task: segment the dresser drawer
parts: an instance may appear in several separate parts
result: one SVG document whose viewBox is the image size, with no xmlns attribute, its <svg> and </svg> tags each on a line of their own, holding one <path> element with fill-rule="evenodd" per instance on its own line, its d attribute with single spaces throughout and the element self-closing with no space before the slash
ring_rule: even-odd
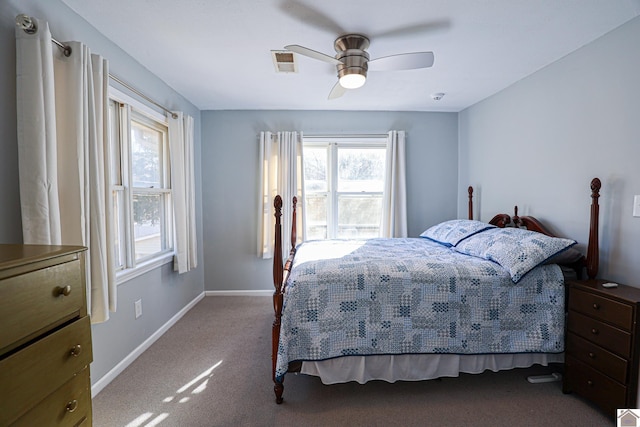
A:
<svg viewBox="0 0 640 427">
<path fill-rule="evenodd" d="M 10 425 L 12 427 L 55 426 L 65 427 L 67 426 L 72 427 L 90 421 L 92 416 L 89 369 L 86 368 L 62 386 L 56 390 L 26 414 Z"/>
<path fill-rule="evenodd" d="M 626 383 L 627 379 L 628 365 L 627 359 L 622 358 L 610 352 L 595 344 L 572 333 L 568 333 L 567 342 L 566 354 L 569 355 L 594 368 L 615 380 L 621 383 Z"/>
<path fill-rule="evenodd" d="M 0 280 L 0 344 L 0 354 L 4 353 L 13 349 L 42 333 L 73 318 L 86 314 L 84 284 L 80 259 L 76 260 L 12 277 Z"/>
<path fill-rule="evenodd" d="M 612 380 L 596 370 L 568 355 L 565 359 L 565 375 L 567 383 L 567 387 L 571 390 L 598 404 L 614 417 L 617 408 L 627 408 L 626 397 L 627 388 L 623 385 Z"/>
<path fill-rule="evenodd" d="M 25 348 L 0 361 L 0 383 L 3 387 L 0 391 L 0 425 L 5 425 L 25 412 L 90 364 L 92 360 L 91 331 L 89 317 L 86 316 L 53 333 Z"/>
<path fill-rule="evenodd" d="M 595 294 L 574 288 L 572 288 L 570 293 L 569 302 L 569 309 L 578 311 L 584 314 L 604 321 L 612 324 L 622 329 L 629 331 L 633 324 L 633 307 L 629 305 Z"/>
<path fill-rule="evenodd" d="M 601 346 L 625 358 L 629 357 L 631 353 L 631 336 L 629 333 L 594 319 L 570 310 L 568 317 L 568 330 Z"/>
</svg>

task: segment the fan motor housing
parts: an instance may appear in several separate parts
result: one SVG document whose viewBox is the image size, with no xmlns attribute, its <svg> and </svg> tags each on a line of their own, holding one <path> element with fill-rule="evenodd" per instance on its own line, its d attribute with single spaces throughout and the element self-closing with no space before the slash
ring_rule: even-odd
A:
<svg viewBox="0 0 640 427">
<path fill-rule="evenodd" d="M 337 65 L 338 76 L 339 78 L 345 75 L 352 74 L 361 74 L 366 77 L 368 69 L 367 63 L 369 60 L 369 55 L 364 51 L 356 49 L 350 49 L 336 55 L 336 59 L 340 60 L 342 64 Z"/>
<path fill-rule="evenodd" d="M 343 63 L 337 65 L 338 77 L 339 78 L 345 75 L 358 74 L 367 76 L 368 67 L 367 63 L 370 58 L 365 49 L 369 47 L 369 39 L 362 35 L 356 34 L 350 34 L 339 37 L 334 43 L 334 47 L 337 53 L 336 58 Z"/>
</svg>

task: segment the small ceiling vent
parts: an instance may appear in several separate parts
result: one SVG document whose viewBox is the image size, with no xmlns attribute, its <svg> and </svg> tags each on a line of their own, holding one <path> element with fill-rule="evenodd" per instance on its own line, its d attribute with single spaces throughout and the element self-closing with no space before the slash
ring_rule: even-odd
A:
<svg viewBox="0 0 640 427">
<path fill-rule="evenodd" d="M 293 52 L 284 50 L 271 50 L 272 57 L 277 74 L 278 73 L 288 73 L 297 72 L 297 66 Z"/>
</svg>

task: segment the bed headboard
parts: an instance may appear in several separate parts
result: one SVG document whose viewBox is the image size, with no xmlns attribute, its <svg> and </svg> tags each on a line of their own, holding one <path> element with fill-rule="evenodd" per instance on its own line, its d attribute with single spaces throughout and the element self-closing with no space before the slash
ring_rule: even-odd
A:
<svg viewBox="0 0 640 427">
<path fill-rule="evenodd" d="M 580 278 L 582 270 L 586 267 L 588 277 L 592 279 L 597 276 L 599 265 L 599 201 L 601 185 L 601 181 L 596 177 L 590 182 L 592 204 L 591 202 L 589 234 L 586 257 L 570 265 L 570 267 L 575 269 Z M 518 216 L 518 206 L 515 206 L 513 218 L 507 214 L 499 214 L 494 216 L 489 223 L 496 226 L 501 227 L 511 226 L 523 228 L 541 233 L 550 236 L 556 236 L 535 218 L 531 216 Z"/>
</svg>

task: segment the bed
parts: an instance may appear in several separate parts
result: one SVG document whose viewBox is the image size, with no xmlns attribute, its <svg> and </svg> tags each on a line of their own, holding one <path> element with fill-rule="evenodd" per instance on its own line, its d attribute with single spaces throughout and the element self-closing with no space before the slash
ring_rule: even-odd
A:
<svg viewBox="0 0 640 427">
<path fill-rule="evenodd" d="M 579 277 L 586 266 L 588 277 L 596 277 L 598 265 L 598 204 L 600 181 L 595 177 L 591 183 L 592 202 L 587 257 L 573 248 L 577 241 L 555 236 L 535 218 L 528 216 L 519 217 L 516 206 L 513 216 L 498 213 L 487 223 L 473 220 L 473 189 L 469 187 L 469 218 L 447 221 L 433 226 L 416 238 L 310 241 L 296 246 L 295 224 L 291 231 L 291 251 L 285 264 L 282 259 L 281 198 L 275 197 L 274 304 L 275 318 L 272 329 L 272 373 L 277 403 L 282 403 L 285 373 L 296 372 L 319 376 L 324 384 L 352 381 L 363 383 L 371 380 L 412 381 L 515 368 L 564 361 L 565 276 Z M 292 212 L 296 215 L 295 197 Z"/>
</svg>

